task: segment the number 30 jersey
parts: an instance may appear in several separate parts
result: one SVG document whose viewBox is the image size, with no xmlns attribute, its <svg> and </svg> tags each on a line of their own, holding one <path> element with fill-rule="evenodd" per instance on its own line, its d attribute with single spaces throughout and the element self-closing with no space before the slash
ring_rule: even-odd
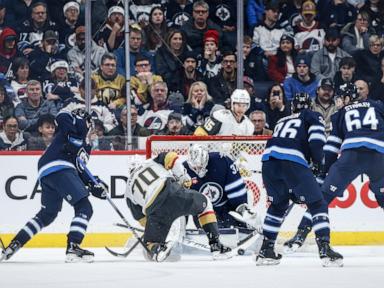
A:
<svg viewBox="0 0 384 288">
<path fill-rule="evenodd" d="M 277 123 L 274 130 L 273 136 L 267 143 L 266 148 L 262 157 L 262 161 L 267 161 L 272 158 L 290 161 L 298 163 L 308 168 L 310 161 L 316 164 L 320 164 L 323 158 L 323 146 L 326 141 L 325 132 L 324 121 L 320 113 L 306 109 L 302 110 L 302 111 L 280 119 Z"/>
<path fill-rule="evenodd" d="M 362 148 L 378 151 L 380 153 L 384 153 L 384 105 L 380 102 L 369 100 L 367 100 L 346 105 L 331 117 L 332 130 L 325 146 L 324 145 L 325 163 L 327 169 L 335 161 L 336 161 L 338 153 L 344 150 Z"/>
</svg>

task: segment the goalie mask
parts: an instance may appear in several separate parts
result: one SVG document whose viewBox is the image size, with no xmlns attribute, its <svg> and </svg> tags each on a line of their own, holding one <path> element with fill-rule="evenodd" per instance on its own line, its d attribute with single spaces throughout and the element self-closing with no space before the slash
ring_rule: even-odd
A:
<svg viewBox="0 0 384 288">
<path fill-rule="evenodd" d="M 293 98 L 291 104 L 293 113 L 297 113 L 304 109 L 308 109 L 311 107 L 312 103 L 312 102 L 308 93 L 296 93 Z"/>
<path fill-rule="evenodd" d="M 207 172 L 206 168 L 208 164 L 209 157 L 207 148 L 201 145 L 195 144 L 190 147 L 187 162 L 191 170 L 193 171 L 201 178 L 205 176 Z"/>
<path fill-rule="evenodd" d="M 231 96 L 231 108 L 232 112 L 234 110 L 233 105 L 234 107 L 234 103 L 242 103 L 247 104 L 247 110 L 249 109 L 250 105 L 250 96 L 247 90 L 243 89 L 235 89 Z"/>
</svg>

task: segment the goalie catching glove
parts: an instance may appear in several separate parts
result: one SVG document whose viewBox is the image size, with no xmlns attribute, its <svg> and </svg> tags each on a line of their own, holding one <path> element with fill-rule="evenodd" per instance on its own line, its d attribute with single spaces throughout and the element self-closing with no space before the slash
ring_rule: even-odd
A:
<svg viewBox="0 0 384 288">
<path fill-rule="evenodd" d="M 108 187 L 105 182 L 102 181 L 99 177 L 95 176 L 95 178 L 97 182 L 97 184 L 93 182 L 90 182 L 88 185 L 88 189 L 91 194 L 95 197 L 101 199 L 106 199 L 108 191 Z"/>
<path fill-rule="evenodd" d="M 228 213 L 238 221 L 246 224 L 250 227 L 248 228 L 254 229 L 259 232 L 262 231 L 262 222 L 259 216 L 256 212 L 251 209 L 246 203 L 243 203 L 238 206 L 235 211 L 231 211 Z"/>
</svg>

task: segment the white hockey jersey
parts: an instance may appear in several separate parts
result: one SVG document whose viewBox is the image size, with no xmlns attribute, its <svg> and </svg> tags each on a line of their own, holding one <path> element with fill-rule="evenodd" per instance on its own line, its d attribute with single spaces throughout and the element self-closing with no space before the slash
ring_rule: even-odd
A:
<svg viewBox="0 0 384 288">
<path fill-rule="evenodd" d="M 207 120 L 203 126 L 203 129 L 210 135 L 220 135 L 225 136 L 223 135 L 229 136 L 233 135 L 240 136 L 244 136 L 253 135 L 254 130 L 254 126 L 247 116 L 243 116 L 241 122 L 238 122 L 235 117 L 231 111 L 226 109 L 222 109 L 214 112 L 211 117 L 207 119 Z"/>
<path fill-rule="evenodd" d="M 165 169 L 165 167 L 151 159 L 148 159 L 142 163 L 138 169 L 134 172 L 129 181 L 126 192 L 126 197 L 130 199 L 133 203 L 142 207 L 142 211 L 144 215 L 146 215 L 145 211 L 153 202 L 164 187 L 167 178 L 172 178 L 173 176 L 170 170 Z"/>
</svg>

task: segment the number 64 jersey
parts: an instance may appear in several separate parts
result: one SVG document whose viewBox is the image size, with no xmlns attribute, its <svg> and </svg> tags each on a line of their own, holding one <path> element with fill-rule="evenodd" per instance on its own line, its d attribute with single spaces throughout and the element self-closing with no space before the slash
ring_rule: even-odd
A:
<svg viewBox="0 0 384 288">
<path fill-rule="evenodd" d="M 380 153 L 384 153 L 384 105 L 380 102 L 369 100 L 357 102 L 345 106 L 337 112 L 331 116 L 332 129 L 331 132 L 324 147 L 325 161 L 326 170 L 335 162 L 339 153 L 344 150 L 362 148 L 376 151 Z"/>
<path fill-rule="evenodd" d="M 299 112 L 280 119 L 277 123 L 274 130 L 273 136 L 267 143 L 266 148 L 262 157 L 262 161 L 267 161 L 272 158 L 296 162 L 308 168 L 311 161 L 315 164 L 320 164 L 323 158 L 323 146 L 326 141 L 325 133 L 324 120 L 320 113 L 312 111 L 308 109 L 304 109 Z"/>
</svg>

